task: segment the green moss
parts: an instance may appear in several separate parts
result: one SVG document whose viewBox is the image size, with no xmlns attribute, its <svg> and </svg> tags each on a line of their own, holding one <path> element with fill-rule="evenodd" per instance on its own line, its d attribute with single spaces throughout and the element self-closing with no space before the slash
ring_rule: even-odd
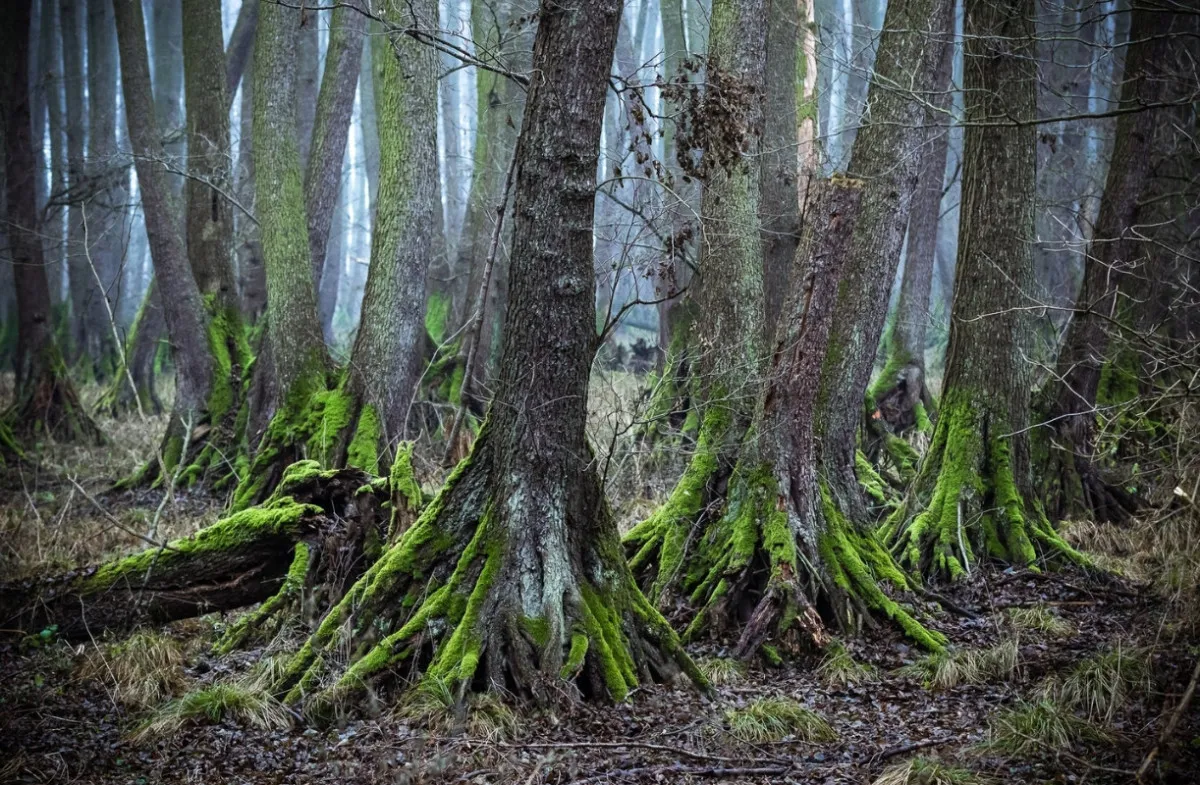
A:
<svg viewBox="0 0 1200 785">
<path fill-rule="evenodd" d="M 550 636 L 551 632 L 548 620 L 544 618 L 532 617 L 522 617 L 520 621 L 521 627 L 525 633 L 539 648 L 543 648 L 547 646 L 550 640 Z"/>
<path fill-rule="evenodd" d="M 916 428 L 919 433 L 929 433 L 933 431 L 933 426 L 924 402 L 918 401 L 915 406 L 914 411 L 916 419 Z"/>
<path fill-rule="evenodd" d="M 585 658 L 589 648 L 589 636 L 584 632 L 578 630 L 572 634 L 569 652 L 560 672 L 560 677 L 564 680 L 570 680 L 576 677 L 582 669 Z"/>
<path fill-rule="evenodd" d="M 441 345 L 445 339 L 450 306 L 450 299 L 448 295 L 438 292 L 432 292 L 427 300 L 425 319 L 425 326 L 426 332 L 435 345 Z"/>
<path fill-rule="evenodd" d="M 291 497 L 281 497 L 272 500 L 269 504 L 235 513 L 200 531 L 190 537 L 171 541 L 165 548 L 148 550 L 114 561 L 104 563 L 92 574 L 78 579 L 77 585 L 80 591 L 98 591 L 122 581 L 138 583 L 151 568 L 161 570 L 184 564 L 200 553 L 224 553 L 259 540 L 264 536 L 275 535 L 292 536 L 303 519 L 322 512 L 318 506 L 296 503 Z"/>
<path fill-rule="evenodd" d="M 634 553 L 629 566 L 635 573 L 652 568 L 657 576 L 648 592 L 651 600 L 658 601 L 679 578 L 684 566 L 684 550 L 689 533 L 705 505 L 709 495 L 709 488 L 720 468 L 719 455 L 728 437 L 732 419 L 729 411 L 723 407 L 713 405 L 706 413 L 695 453 L 667 501 L 647 519 L 629 531 L 624 539 L 628 551 Z"/>
<path fill-rule="evenodd" d="M 760 652 L 765 662 L 772 667 L 780 667 L 783 663 L 783 658 L 779 652 L 778 648 L 770 644 L 763 644 L 760 648 Z"/>
<path fill-rule="evenodd" d="M 855 456 L 855 467 L 857 479 L 867 495 L 879 505 L 887 505 L 889 501 L 884 482 L 882 478 L 866 458 L 862 451 L 858 449 Z"/>
<path fill-rule="evenodd" d="M 380 473 L 378 449 L 381 442 L 382 428 L 376 407 L 369 403 L 362 406 L 357 425 L 347 451 L 347 465 L 358 467 L 372 474 Z"/>
</svg>

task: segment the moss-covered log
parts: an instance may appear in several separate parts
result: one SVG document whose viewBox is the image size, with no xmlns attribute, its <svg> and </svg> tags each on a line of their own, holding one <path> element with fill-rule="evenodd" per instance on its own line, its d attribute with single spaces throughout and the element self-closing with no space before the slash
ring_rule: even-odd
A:
<svg viewBox="0 0 1200 785">
<path fill-rule="evenodd" d="M 1033 288 L 1034 267 L 1028 239 L 1033 231 L 1036 133 L 1032 127 L 979 124 L 1001 112 L 1021 118 L 1034 116 L 1033 0 L 1007 5 L 967 0 L 967 57 L 977 64 L 967 71 L 968 125 L 965 137 L 962 216 L 949 351 L 941 406 L 932 444 L 905 504 L 890 518 L 883 531 L 907 567 L 930 577 L 959 578 L 981 561 L 992 559 L 1025 567 L 1047 560 L 1082 559 L 1052 530 L 1033 492 L 1029 442 L 1032 316 L 1024 299 Z"/>
<path fill-rule="evenodd" d="M 0 627 L 32 634 L 52 625 L 67 639 L 89 638 L 108 630 L 125 631 L 142 624 L 158 624 L 211 612 L 230 610 L 271 599 L 299 570 L 302 555 L 305 590 L 322 585 L 336 602 L 342 588 L 355 579 L 378 552 L 389 522 L 383 505 L 389 498 L 388 484 L 353 469 L 322 473 L 312 462 L 290 467 L 276 494 L 262 506 L 236 513 L 191 536 L 123 558 L 58 576 L 0 585 Z"/>
</svg>

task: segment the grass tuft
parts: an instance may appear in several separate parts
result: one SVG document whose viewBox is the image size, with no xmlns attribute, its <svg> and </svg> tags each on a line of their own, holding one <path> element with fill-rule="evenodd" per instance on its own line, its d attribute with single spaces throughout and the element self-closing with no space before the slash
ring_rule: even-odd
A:
<svg viewBox="0 0 1200 785">
<path fill-rule="evenodd" d="M 826 685 L 835 686 L 873 682 L 878 679 L 878 670 L 872 665 L 856 661 L 846 647 L 840 641 L 835 641 L 827 647 L 825 655 L 817 668 L 817 674 Z"/>
<path fill-rule="evenodd" d="M 290 726 L 290 715 L 280 702 L 265 691 L 252 689 L 239 682 L 213 684 L 188 693 L 167 703 L 153 714 L 135 731 L 133 739 L 139 742 L 172 735 L 191 723 L 208 722 L 215 723 L 225 719 L 233 719 L 260 729 L 282 729 Z"/>
<path fill-rule="evenodd" d="M 447 733 L 465 732 L 470 737 L 495 741 L 516 736 L 519 726 L 516 714 L 493 693 L 466 694 L 462 706 L 458 704 L 453 687 L 449 681 L 436 678 L 426 678 L 406 693 L 396 711 L 400 717 L 423 725 L 430 729 Z"/>
<path fill-rule="evenodd" d="M 1150 691 L 1152 687 L 1147 653 L 1139 648 L 1118 646 L 1110 650 L 1093 656 L 1078 663 L 1067 676 L 1056 692 L 1065 704 L 1082 712 L 1091 720 L 1111 722 L 1116 712 L 1132 698 Z"/>
<path fill-rule="evenodd" d="M 782 740 L 790 736 L 805 741 L 814 742 L 833 741 L 838 737 L 833 729 L 820 715 L 792 700 L 784 698 L 766 698 L 757 700 L 742 708 L 727 710 L 724 715 L 725 725 L 731 735 L 741 741 L 749 743 L 762 743 Z"/>
<path fill-rule="evenodd" d="M 992 778 L 963 768 L 946 764 L 935 758 L 917 757 L 910 760 L 890 766 L 874 781 L 872 785 L 989 785 L 994 782 Z"/>
<path fill-rule="evenodd" d="M 978 684 L 1010 679 L 1019 670 L 1019 641 L 1010 637 L 986 649 L 959 649 L 931 653 L 897 670 L 899 675 L 920 679 L 927 688 L 946 689 L 963 684 Z"/>
<path fill-rule="evenodd" d="M 1072 635 L 1075 631 L 1074 626 L 1043 605 L 1025 608 L 1017 607 L 1007 609 L 1005 613 L 1008 623 L 1014 628 L 1021 631 L 1038 631 L 1056 637 L 1066 637 Z"/>
<path fill-rule="evenodd" d="M 995 714 L 989 721 L 989 735 L 983 746 L 989 750 L 1015 756 L 1020 756 L 1041 751 L 1073 747 L 1081 743 L 1103 741 L 1111 738 L 1102 728 L 1078 716 L 1060 702 L 1050 699 L 1043 699 L 1035 703 L 1022 701 L 1014 707 Z"/>
<path fill-rule="evenodd" d="M 108 685 L 115 700 L 129 707 L 139 709 L 158 704 L 178 691 L 184 684 L 183 664 L 184 656 L 180 643 L 172 637 L 153 631 L 138 631 L 123 641 L 102 647 L 97 646 L 90 650 L 80 668 L 80 677 L 102 681 Z"/>
<path fill-rule="evenodd" d="M 718 686 L 738 683 L 744 681 L 747 673 L 747 668 L 744 663 L 735 659 L 726 657 L 705 657 L 696 659 L 696 665 L 712 685 Z"/>
</svg>

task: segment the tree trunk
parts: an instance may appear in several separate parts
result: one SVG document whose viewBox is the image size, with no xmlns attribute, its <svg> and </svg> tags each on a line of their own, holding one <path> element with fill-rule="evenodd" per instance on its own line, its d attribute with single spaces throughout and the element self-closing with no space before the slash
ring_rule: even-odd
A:
<svg viewBox="0 0 1200 785">
<path fill-rule="evenodd" d="M 1029 444 L 1032 315 L 1026 306 L 1034 275 L 1032 252 L 1036 128 L 995 122 L 996 117 L 1029 119 L 1035 112 L 1034 1 L 1027 0 L 1001 5 L 985 0 L 966 0 L 966 91 L 967 105 L 960 234 L 949 349 L 938 420 L 931 445 L 909 496 L 884 527 L 908 567 L 929 576 L 960 578 L 979 561 L 991 558 L 1024 567 L 1046 557 L 1078 557 L 1051 527 L 1033 494 Z"/>
<path fill-rule="evenodd" d="M 232 393 L 223 363 L 216 360 L 215 353 L 224 348 L 224 341 L 211 341 L 202 296 L 190 267 L 181 230 L 181 214 L 166 171 L 158 162 L 165 158 L 153 102 L 143 14 L 140 0 L 116 0 L 114 4 L 120 54 L 121 78 L 131 145 L 134 155 L 154 273 L 175 369 L 175 403 L 162 446 L 161 459 L 146 465 L 151 474 L 160 469 L 168 476 L 185 456 L 182 449 L 193 439 L 192 429 L 201 426 L 214 411 L 218 411 Z"/>
<path fill-rule="evenodd" d="M 761 213 L 764 253 L 764 290 L 765 294 L 764 321 L 768 335 L 773 335 L 788 285 L 788 277 L 799 241 L 800 223 L 800 199 L 797 180 L 799 175 L 796 150 L 798 128 L 802 118 L 797 107 L 798 84 L 807 62 L 800 48 L 800 28 L 804 18 L 803 1 L 771 0 L 767 28 L 766 91 L 761 168 Z"/>
<path fill-rule="evenodd" d="M 308 161 L 305 183 L 305 196 L 308 225 L 308 239 L 311 256 L 314 286 L 320 291 L 334 210 L 337 206 L 356 87 L 358 83 L 366 22 L 366 16 L 354 7 L 341 7 L 331 11 L 330 34 L 313 129 L 312 151 Z"/>
<path fill-rule="evenodd" d="M 166 324 L 156 282 L 153 276 L 142 297 L 140 304 L 125 340 L 124 363 L 113 376 L 97 403 L 96 409 L 111 417 L 115 417 L 137 412 L 143 415 L 160 415 L 165 408 L 157 390 L 157 371 L 158 359 L 166 333 Z"/>
<path fill-rule="evenodd" d="M 436 212 L 442 208 L 437 200 L 437 52 L 411 37 L 374 35 L 372 39 L 375 95 L 380 146 L 380 187 L 372 237 L 371 262 L 363 300 L 360 324 L 348 369 L 348 391 L 357 419 L 355 441 L 365 454 L 349 456 L 353 462 L 372 470 L 379 455 L 388 466 L 395 444 L 405 437 L 407 417 L 421 372 L 425 309 L 425 285 Z M 414 0 L 389 13 L 389 22 L 418 29 L 437 20 L 437 0 Z"/>
<path fill-rule="evenodd" d="M 605 503 L 585 435 L 588 372 L 595 346 L 590 230 L 604 93 L 620 15 L 616 0 L 580 4 L 568 9 L 548 0 L 542 4 L 534 56 L 535 72 L 544 75 L 530 85 L 518 156 L 510 309 L 496 402 L 469 458 L 460 465 L 428 512 L 393 545 L 333 609 L 287 669 L 284 683 L 293 701 L 325 684 L 309 706 L 314 712 L 359 694 L 402 670 L 446 681 L 452 690 L 498 689 L 543 700 L 562 695 L 562 680 L 573 682 L 585 697 L 621 700 L 639 680 L 668 678 L 682 665 L 700 679 L 666 623 L 638 592 L 621 558 L 615 525 Z M 372 635 L 344 671 L 323 653 L 336 647 L 343 623 Z"/>
<path fill-rule="evenodd" d="M 80 4 L 72 0 L 60 0 L 59 21 L 62 46 L 66 150 L 66 186 L 70 194 L 67 215 L 66 253 L 71 307 L 69 361 L 73 364 L 83 360 L 85 376 L 95 376 L 100 369 L 99 337 L 88 332 L 88 318 L 92 299 L 100 296 L 91 269 L 92 262 L 85 238 L 85 221 L 94 218 L 95 212 L 83 197 L 86 187 L 86 116 L 84 52 L 85 32 Z"/>
<path fill-rule="evenodd" d="M 275 486 L 286 466 L 302 457 L 313 428 L 308 425 L 312 405 L 320 405 L 329 390 L 330 363 L 318 316 L 296 128 L 298 40 L 305 25 L 316 25 L 310 12 L 266 3 L 261 7 L 254 58 L 254 151 L 255 203 L 259 221 L 267 284 L 267 330 L 252 386 L 266 390 L 266 395 L 252 393 L 251 420 L 256 420 L 255 410 L 273 412 L 250 467 L 242 474 L 234 500 L 234 509 L 242 509 L 263 500 Z M 324 455 L 325 434 L 317 433 L 319 454 Z"/>
<path fill-rule="evenodd" d="M 186 138 L 184 125 L 183 100 L 182 17 L 181 0 L 155 0 L 145 4 L 151 7 L 150 55 L 153 59 L 153 106 L 163 141 L 164 161 L 174 171 L 186 171 Z M 167 177 L 167 185 L 177 201 L 182 201 L 185 180 L 177 174 Z M 182 213 L 175 217 L 182 230 Z M 128 116 L 130 109 L 127 104 L 126 111 Z"/>
<path fill-rule="evenodd" d="M 225 88 L 227 99 L 232 102 L 252 54 L 258 18 L 259 3 L 247 0 L 242 2 L 234 29 L 231 34 L 225 54 L 226 81 Z"/>
<path fill-rule="evenodd" d="M 15 363 L 17 387 L 13 405 L 2 416 L 5 441 L 50 438 L 67 441 L 102 443 L 102 436 L 83 409 L 54 338 L 50 297 L 39 230 L 34 184 L 36 176 L 30 113 L 29 66 L 31 0 L 22 0 L 11 8 L 3 30 L 2 55 L 4 59 L 2 109 L 4 128 L 4 157 L 8 243 L 13 264 L 18 316 L 17 350 Z"/>
<path fill-rule="evenodd" d="M 304 173 L 307 169 L 313 142 L 321 77 L 319 43 L 319 25 L 321 18 L 320 12 L 308 9 L 301 5 L 299 13 L 299 27 L 296 38 L 296 49 L 294 57 L 296 72 L 292 78 L 295 82 L 295 132 L 298 148 L 300 172 Z"/>
<path fill-rule="evenodd" d="M 129 178 L 126 161 L 120 154 L 117 143 L 117 73 L 119 67 L 114 23 L 110 0 L 88 0 L 88 175 L 96 194 L 91 197 L 88 218 L 89 254 L 94 266 L 89 272 L 89 283 L 95 295 L 88 298 L 86 329 L 98 348 L 101 368 L 110 373 L 118 366 L 115 339 L 116 316 L 118 311 L 122 268 L 126 249 Z"/>
<path fill-rule="evenodd" d="M 855 450 L 867 381 L 886 312 L 886 292 L 895 275 L 910 197 L 914 191 L 926 109 L 943 41 L 922 31 L 949 29 L 950 0 L 894 0 L 890 5 L 868 98 L 873 111 L 857 135 L 849 168 L 854 177 L 837 177 L 829 186 L 829 202 L 816 208 L 805 269 L 796 275 L 788 321 L 780 324 L 771 381 L 756 407 L 733 415 L 756 419 L 732 428 L 711 403 L 702 424 L 697 455 L 668 504 L 626 536 L 636 573 L 654 576 L 654 595 L 678 594 L 700 609 L 688 631 L 691 636 L 740 629 L 739 655 L 748 657 L 772 637 L 779 643 L 825 642 L 816 606 L 847 630 L 874 613 L 890 617 L 922 645 L 936 649 L 945 643 L 879 590 L 878 579 L 906 589 L 908 582 L 868 531 L 871 520 L 858 478 L 863 464 Z M 713 449 L 713 434 L 737 438 L 730 458 Z M 715 491 L 698 482 L 706 475 L 722 479 Z M 892 86 L 903 80 L 914 91 L 908 95 L 893 92 Z M 713 30 L 712 47 L 720 45 L 719 27 Z"/>
<path fill-rule="evenodd" d="M 890 328 L 884 339 L 886 357 L 885 366 L 871 388 L 864 450 L 872 461 L 877 461 L 883 447 L 896 466 L 901 480 L 907 483 L 915 469 L 910 448 L 896 437 L 915 427 L 924 431 L 931 430 L 932 395 L 927 387 L 925 359 L 926 334 L 948 147 L 954 46 L 947 30 L 935 76 L 928 119 L 929 129 L 920 154 L 917 183 L 910 208 L 899 299 Z"/>
<path fill-rule="evenodd" d="M 37 71 L 31 76 L 41 98 L 33 106 L 33 117 L 35 161 L 43 154 L 43 128 L 49 135 L 50 157 L 38 171 L 49 171 L 48 188 L 39 189 L 42 197 L 37 204 L 42 210 L 45 260 L 52 307 L 61 317 L 63 313 L 63 256 L 65 244 L 61 209 L 47 204 L 48 199 L 60 198 L 65 186 L 65 155 L 62 138 L 62 67 L 57 0 L 39 0 L 40 16 Z"/>
<path fill-rule="evenodd" d="M 1084 281 L 1054 374 L 1042 394 L 1048 404 L 1043 413 L 1050 428 L 1045 429 L 1045 466 L 1039 467 L 1048 495 L 1047 511 L 1055 520 L 1075 514 L 1092 516 L 1101 521 L 1122 521 L 1137 509 L 1138 501 L 1115 483 L 1106 482 L 1095 460 L 1097 398 L 1103 374 L 1137 371 L 1114 366 L 1118 352 L 1111 351 L 1113 324 L 1128 323 L 1129 310 L 1137 307 L 1140 280 L 1155 280 L 1145 259 L 1149 251 L 1137 226 L 1136 214 L 1150 181 L 1154 134 L 1165 113 L 1162 109 L 1142 108 L 1179 100 L 1182 96 L 1170 94 L 1176 77 L 1172 60 L 1172 29 L 1185 23 L 1179 16 L 1138 6 L 1134 7 L 1120 108 L 1131 112 L 1118 117 L 1115 143 L 1096 225 L 1086 255 Z"/>
</svg>

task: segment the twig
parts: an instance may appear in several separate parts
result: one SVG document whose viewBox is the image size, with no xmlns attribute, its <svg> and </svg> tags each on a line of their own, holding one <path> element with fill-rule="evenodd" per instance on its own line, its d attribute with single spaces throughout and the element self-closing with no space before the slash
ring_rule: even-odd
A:
<svg viewBox="0 0 1200 785">
<path fill-rule="evenodd" d="M 934 739 L 931 739 L 888 748 L 876 754 L 871 757 L 871 763 L 875 764 L 896 756 L 922 749 L 939 746 L 959 740 L 961 736 L 951 736 Z"/>
<path fill-rule="evenodd" d="M 1183 715 L 1193 698 L 1200 675 L 1200 659 L 1197 659 L 1190 681 L 1179 704 L 1175 708 L 1168 723 L 1164 728 L 1157 742 L 1144 759 L 1136 774 L 1136 781 L 1140 783 L 1148 772 L 1153 762 L 1158 755 L 1162 747 L 1175 730 Z"/>
<path fill-rule="evenodd" d="M 790 766 L 760 767 L 690 767 L 677 764 L 669 766 L 654 766 L 612 770 L 589 777 L 572 781 L 571 785 L 587 785 L 604 781 L 614 778 L 634 778 L 646 775 L 657 775 L 670 774 L 702 777 L 779 776 L 787 774 L 794 769 Z"/>
<path fill-rule="evenodd" d="M 159 548 L 174 551 L 178 550 L 166 543 L 157 541 L 128 528 L 117 519 L 106 509 L 76 481 L 74 477 L 68 477 L 69 482 L 101 513 L 105 516 L 114 527 L 149 544 Z"/>
<path fill-rule="evenodd" d="M 614 749 L 629 748 L 646 749 L 694 759 L 730 763 L 759 759 L 747 757 L 726 757 L 692 751 L 685 748 L 651 743 L 630 741 L 622 742 L 581 742 L 552 742 L 509 744 L 500 745 L 509 748 L 550 749 L 593 748 Z M 772 758 L 772 762 L 784 762 L 777 758 Z"/>
</svg>

